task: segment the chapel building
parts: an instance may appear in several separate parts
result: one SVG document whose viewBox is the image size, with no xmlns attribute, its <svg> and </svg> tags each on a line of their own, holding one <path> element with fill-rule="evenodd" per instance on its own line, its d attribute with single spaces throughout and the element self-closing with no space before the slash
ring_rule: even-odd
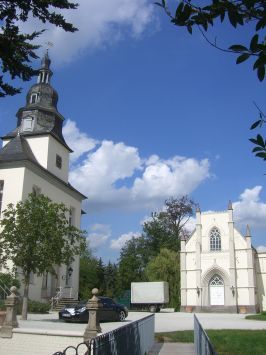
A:
<svg viewBox="0 0 266 355">
<path fill-rule="evenodd" d="M 53 202 L 62 203 L 70 210 L 68 218 L 71 225 L 80 228 L 81 214 L 81 203 L 86 197 L 78 191 L 68 182 L 69 168 L 69 155 L 72 151 L 65 141 L 62 132 L 64 118 L 57 110 L 58 95 L 55 89 L 51 86 L 50 81 L 52 74 L 50 67 L 51 62 L 47 52 L 42 59 L 37 82 L 29 90 L 26 99 L 26 105 L 17 111 L 17 127 L 2 138 L 3 146 L 0 152 L 0 215 L 10 202 L 15 204 L 26 199 L 30 193 L 41 193 L 50 198 Z M 69 265 L 57 266 L 57 276 L 48 273 L 41 276 L 31 275 L 29 291 L 29 300 L 46 301 L 55 295 L 60 289 L 61 297 L 77 298 L 79 283 L 79 256 L 76 256 L 74 261 Z M 16 277 L 21 278 L 18 268 Z M 4 268 L 0 266 L 0 272 L 5 272 Z M 21 291 L 23 293 L 23 282 Z"/>
<path fill-rule="evenodd" d="M 234 226 L 233 211 L 231 202 L 229 202 L 228 210 L 220 212 L 207 212 L 203 213 L 197 207 L 196 216 L 196 227 L 189 239 L 181 241 L 181 311 L 194 312 L 208 312 L 255 313 L 266 309 L 266 253 L 258 253 L 252 245 L 249 227 L 247 226 L 246 234 L 244 237 Z"/>
</svg>

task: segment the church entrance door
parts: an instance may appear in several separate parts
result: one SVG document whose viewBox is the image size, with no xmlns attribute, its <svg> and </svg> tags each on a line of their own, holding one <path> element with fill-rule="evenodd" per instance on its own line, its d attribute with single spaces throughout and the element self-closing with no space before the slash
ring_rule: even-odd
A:
<svg viewBox="0 0 266 355">
<path fill-rule="evenodd" d="M 215 275 L 211 280 L 209 285 L 210 297 L 210 305 L 224 305 L 224 285 L 223 280 L 219 275 Z"/>
</svg>

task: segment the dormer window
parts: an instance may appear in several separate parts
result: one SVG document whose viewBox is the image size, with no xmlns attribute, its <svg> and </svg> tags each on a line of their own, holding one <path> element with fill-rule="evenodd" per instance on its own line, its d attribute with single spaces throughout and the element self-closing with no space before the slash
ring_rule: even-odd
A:
<svg viewBox="0 0 266 355">
<path fill-rule="evenodd" d="M 30 103 L 32 104 L 36 103 L 39 99 L 39 93 L 33 93 L 32 95 L 31 93 Z"/>
<path fill-rule="evenodd" d="M 60 169 L 62 168 L 62 157 L 57 154 L 56 155 L 56 167 Z"/>
<path fill-rule="evenodd" d="M 23 131 L 32 131 L 33 129 L 34 118 L 30 116 L 29 116 L 25 118 L 24 117 L 23 124 Z"/>
</svg>

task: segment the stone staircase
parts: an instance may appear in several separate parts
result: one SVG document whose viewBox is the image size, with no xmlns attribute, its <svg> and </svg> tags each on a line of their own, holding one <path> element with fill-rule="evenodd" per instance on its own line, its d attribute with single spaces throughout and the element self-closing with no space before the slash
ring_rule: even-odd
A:
<svg viewBox="0 0 266 355">
<path fill-rule="evenodd" d="M 232 310 L 232 307 L 220 306 L 216 305 L 218 306 L 211 306 L 205 307 L 203 306 L 201 310 L 201 312 L 208 313 L 234 313 L 235 311 L 236 310 Z"/>
<path fill-rule="evenodd" d="M 79 301 L 74 299 L 75 298 L 61 298 L 57 304 L 52 309 L 52 311 L 57 312 L 64 308 L 65 306 L 76 305 L 80 302 Z"/>
</svg>

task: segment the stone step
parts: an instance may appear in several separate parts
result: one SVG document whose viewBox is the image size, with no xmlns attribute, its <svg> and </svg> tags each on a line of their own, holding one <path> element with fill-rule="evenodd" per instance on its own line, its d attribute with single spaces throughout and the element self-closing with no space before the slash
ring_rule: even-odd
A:
<svg viewBox="0 0 266 355">
<path fill-rule="evenodd" d="M 55 311 L 59 311 L 63 308 L 68 305 L 77 305 L 79 301 L 72 298 L 62 298 L 62 300 L 61 298 L 59 302 L 55 307 L 54 306 L 52 310 Z"/>
</svg>

